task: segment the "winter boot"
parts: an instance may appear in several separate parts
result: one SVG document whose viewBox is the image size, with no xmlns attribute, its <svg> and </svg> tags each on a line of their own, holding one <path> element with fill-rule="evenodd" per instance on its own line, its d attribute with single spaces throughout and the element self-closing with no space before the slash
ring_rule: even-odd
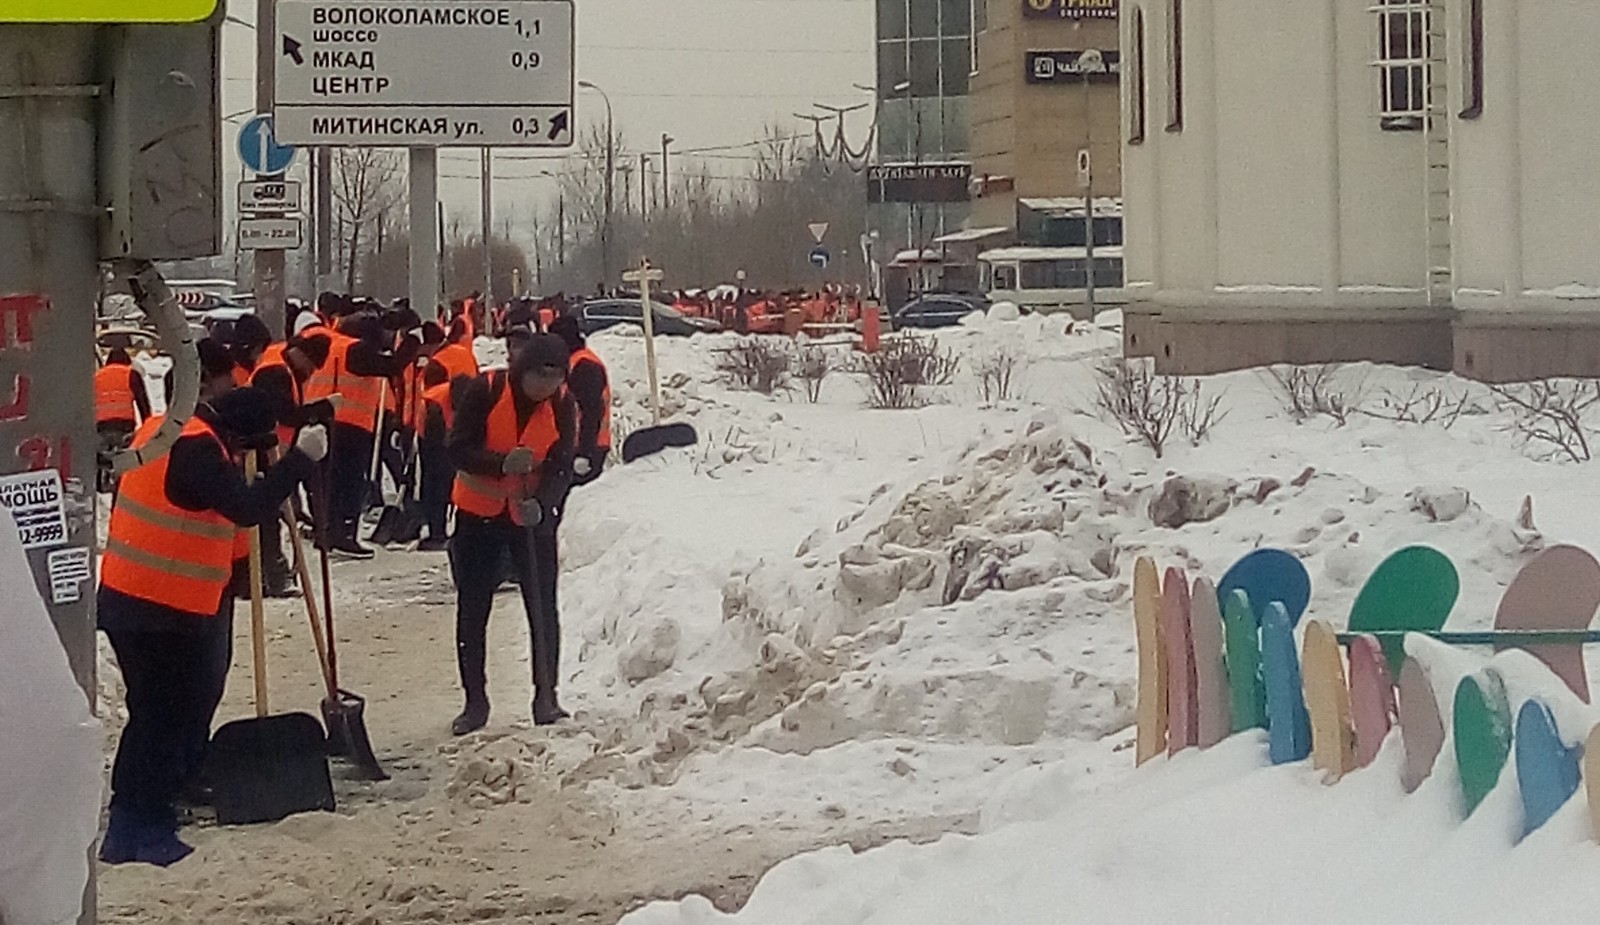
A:
<svg viewBox="0 0 1600 925">
<path fill-rule="evenodd" d="M 186 858 L 194 849 L 179 839 L 172 823 L 154 823 L 136 818 L 129 813 L 113 810 L 98 855 L 99 861 L 111 865 L 134 863 L 145 863 L 165 868 Z"/>
<path fill-rule="evenodd" d="M 487 725 L 490 712 L 490 705 L 485 697 L 469 697 L 464 710 L 452 721 L 451 732 L 453 736 L 463 736 L 483 728 Z"/>
</svg>

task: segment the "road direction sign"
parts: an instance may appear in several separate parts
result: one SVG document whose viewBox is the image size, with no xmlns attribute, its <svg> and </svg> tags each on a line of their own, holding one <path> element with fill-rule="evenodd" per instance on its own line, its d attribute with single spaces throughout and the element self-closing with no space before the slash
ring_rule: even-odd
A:
<svg viewBox="0 0 1600 925">
<path fill-rule="evenodd" d="M 293 161 L 297 151 L 294 147 L 280 144 L 276 138 L 272 115 L 257 115 L 243 125 L 238 136 L 238 149 L 245 167 L 258 174 L 274 175 L 283 173 Z"/>
<path fill-rule="evenodd" d="M 831 258 L 830 253 L 828 249 L 819 245 L 810 251 L 808 258 L 810 263 L 819 269 L 824 269 L 829 265 Z"/>
<path fill-rule="evenodd" d="M 238 246 L 240 250 L 294 250 L 303 247 L 303 225 L 299 218 L 242 218 L 238 227 Z"/>
<path fill-rule="evenodd" d="M 280 55 L 276 70 L 275 109 L 279 137 L 298 144 L 433 147 L 527 146 L 564 147 L 573 144 L 574 3 L 570 0 L 401 0 L 280 0 L 277 9 Z"/>
<path fill-rule="evenodd" d="M 829 227 L 829 223 L 825 222 L 813 222 L 807 226 L 817 244 L 821 244 Z"/>
<path fill-rule="evenodd" d="M 0 0 L 0 22 L 199 23 L 212 16 L 219 5 L 219 0 Z"/>
<path fill-rule="evenodd" d="M 277 181 L 245 181 L 238 184 L 238 207 L 240 212 L 299 212 L 302 207 L 302 185 L 298 180 Z"/>
</svg>

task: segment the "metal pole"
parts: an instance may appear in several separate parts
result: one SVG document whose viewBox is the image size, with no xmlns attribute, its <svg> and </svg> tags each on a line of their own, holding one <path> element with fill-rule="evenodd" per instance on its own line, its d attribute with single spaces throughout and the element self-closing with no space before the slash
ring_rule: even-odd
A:
<svg viewBox="0 0 1600 925">
<path fill-rule="evenodd" d="M 253 288 L 256 300 L 256 311 L 270 331 L 280 331 L 284 328 L 286 254 L 280 249 L 258 251 L 255 255 Z M 276 0 L 257 0 L 256 36 L 257 40 L 256 83 L 256 110 L 262 114 L 272 112 L 277 55 Z"/>
<path fill-rule="evenodd" d="M 1082 67 L 1083 59 L 1089 57 L 1087 52 L 1080 56 L 1080 67 L 1082 71 L 1084 132 L 1086 157 L 1088 161 L 1084 184 L 1086 277 L 1085 294 L 1087 318 L 1092 321 L 1096 313 L 1095 248 L 1095 234 L 1093 180 L 1091 86 L 1087 68 Z M 1098 62 L 1101 57 L 1097 50 L 1092 58 Z"/>
<path fill-rule="evenodd" d="M 482 257 L 484 305 L 486 312 L 494 307 L 493 282 L 492 234 L 492 179 L 493 159 L 492 148 L 482 148 L 481 161 L 481 208 L 482 234 L 481 247 Z"/>
<path fill-rule="evenodd" d="M 661 209 L 665 212 L 669 207 L 669 171 L 668 167 L 669 147 L 674 140 L 671 136 L 664 132 L 662 135 L 661 160 Z"/>
<path fill-rule="evenodd" d="M 99 289 L 98 224 L 103 215 L 97 196 L 98 99 L 97 26 L 0 26 L 0 85 L 20 89 L 34 85 L 75 88 L 72 95 L 9 93 L 0 102 L 0 123 L 7 127 L 0 154 L 0 228 L 0 331 L 9 332 L 0 344 L 0 474 L 53 469 L 60 473 L 67 531 L 60 544 L 93 550 L 95 546 L 96 471 L 92 381 L 94 370 L 94 304 Z M 57 603 L 50 594 L 43 598 L 76 680 L 94 704 L 97 683 L 93 579 L 88 580 L 74 601 Z M 27 552 L 36 587 L 50 589 L 46 547 Z M 94 922 L 94 866 L 92 862 L 80 923 Z M 7 744 L 10 749 L 27 748 L 20 742 Z"/>
<path fill-rule="evenodd" d="M 437 206 L 437 151 L 431 148 L 414 148 L 409 150 L 409 216 L 412 232 L 410 236 L 410 294 L 412 309 L 425 318 L 431 317 L 438 307 L 439 277 L 439 244 L 437 235 L 433 231 Z"/>
<path fill-rule="evenodd" d="M 334 261 L 334 250 L 332 242 L 334 205 L 332 171 L 332 148 L 320 147 L 314 152 L 315 206 L 316 277 L 315 289 L 318 293 L 331 290 Z"/>
<path fill-rule="evenodd" d="M 649 196 L 651 185 L 648 178 L 649 156 L 641 151 L 639 157 L 640 199 L 641 219 L 647 218 L 649 211 Z"/>
<path fill-rule="evenodd" d="M 564 190 L 558 193 L 558 263 L 565 269 L 566 259 L 565 243 L 566 239 L 566 219 Z"/>
<path fill-rule="evenodd" d="M 614 171 L 615 139 L 612 109 L 609 98 L 602 92 L 607 112 L 607 129 L 604 192 L 604 213 L 602 229 L 602 282 L 609 282 L 611 269 L 610 257 L 614 202 Z"/>
</svg>

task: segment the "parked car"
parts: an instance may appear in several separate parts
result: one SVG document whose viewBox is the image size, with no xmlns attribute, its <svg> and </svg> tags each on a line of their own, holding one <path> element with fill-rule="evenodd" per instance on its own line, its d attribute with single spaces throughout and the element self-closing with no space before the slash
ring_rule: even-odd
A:
<svg viewBox="0 0 1600 925">
<path fill-rule="evenodd" d="M 621 324 L 643 327 L 641 304 L 636 300 L 600 299 L 585 302 L 578 310 L 579 327 L 586 336 Z M 713 333 L 721 330 L 721 325 L 712 319 L 688 317 L 669 306 L 654 302 L 653 326 L 655 333 L 672 336 L 689 336 L 700 333 Z"/>
<path fill-rule="evenodd" d="M 891 318 L 894 329 L 909 328 L 937 328 L 957 325 L 962 318 L 974 312 L 986 312 L 991 304 L 982 296 L 953 293 L 928 293 L 906 303 Z"/>
<path fill-rule="evenodd" d="M 192 323 L 197 321 L 202 325 L 208 337 L 225 342 L 230 342 L 236 322 L 244 316 L 254 314 L 254 308 L 233 304 L 225 304 L 189 317 Z"/>
</svg>

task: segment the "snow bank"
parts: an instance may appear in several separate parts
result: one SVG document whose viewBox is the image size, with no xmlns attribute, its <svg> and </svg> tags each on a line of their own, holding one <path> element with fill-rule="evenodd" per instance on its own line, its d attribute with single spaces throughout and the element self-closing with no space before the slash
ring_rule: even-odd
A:
<svg viewBox="0 0 1600 925">
<path fill-rule="evenodd" d="M 1490 921 L 1586 922 L 1600 899 L 1600 882 L 1592 874 L 1600 850 L 1590 833 L 1586 799 L 1578 794 L 1546 826 L 1513 848 L 1521 821 L 1514 762 L 1472 817 L 1463 821 L 1449 742 L 1434 775 L 1411 797 L 1398 784 L 1402 755 L 1398 735 L 1391 735 L 1375 763 L 1329 788 L 1307 763 L 1270 767 L 1262 733 L 1234 736 L 1208 752 L 1186 752 L 1097 789 L 1085 788 L 1071 766 L 1042 769 L 1008 788 L 1009 811 L 978 837 L 952 836 L 922 848 L 903 843 L 861 854 L 837 847 L 797 857 L 772 869 L 739 914 L 722 915 L 700 897 L 652 905 L 623 919 L 624 925 L 923 925 L 927 922 L 1044 925 L 1073 921 L 1280 923 L 1287 917 L 1316 921 L 1406 925 Z M 1581 706 L 1559 680 L 1524 653 L 1504 653 L 1489 662 L 1507 678 L 1514 712 L 1531 695 L 1556 704 L 1563 722 L 1593 723 L 1595 713 Z M 1457 673 L 1484 665 L 1485 661 L 1424 643 L 1417 654 L 1427 660 L 1443 703 Z"/>
</svg>

